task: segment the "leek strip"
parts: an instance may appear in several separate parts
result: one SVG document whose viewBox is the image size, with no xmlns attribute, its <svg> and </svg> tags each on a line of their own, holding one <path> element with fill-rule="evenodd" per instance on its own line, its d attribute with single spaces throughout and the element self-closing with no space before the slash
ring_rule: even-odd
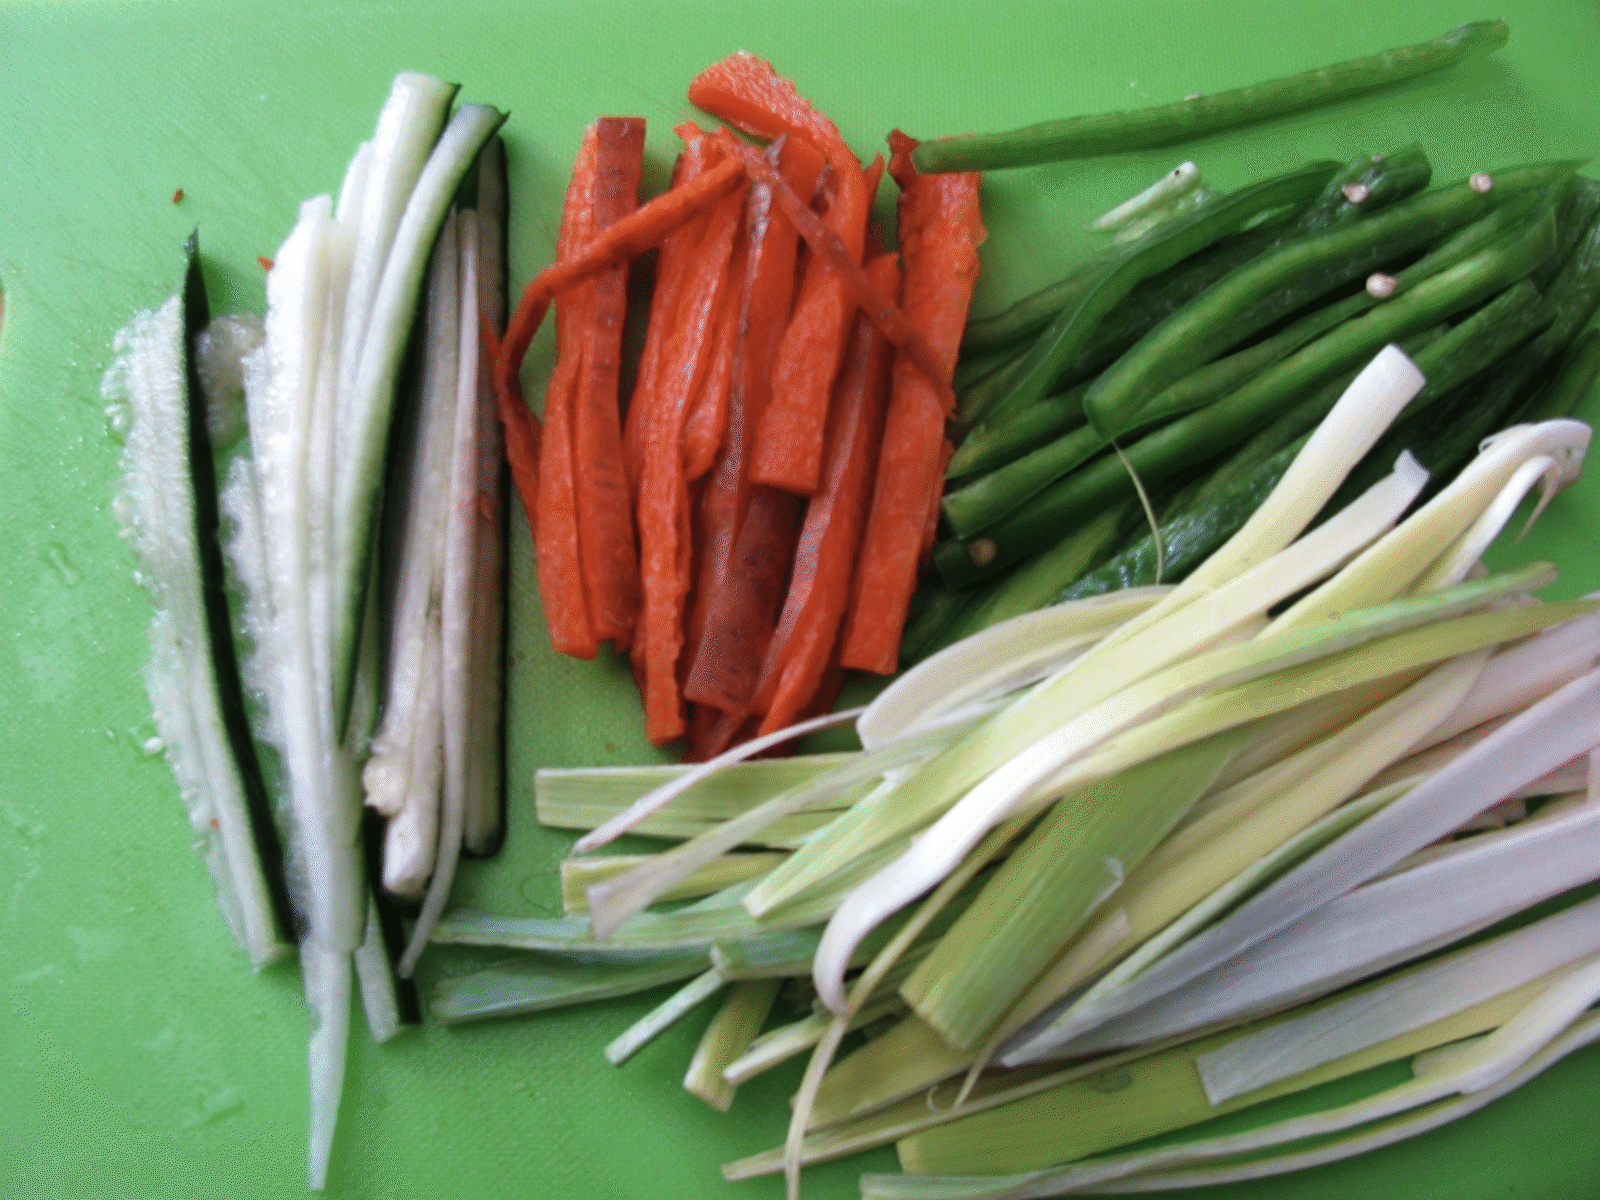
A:
<svg viewBox="0 0 1600 1200">
<path fill-rule="evenodd" d="M 940 1123 L 924 1119 L 899 1144 L 902 1167 L 907 1173 L 980 1175 L 994 1171 L 1037 1170 L 1071 1162 L 1314 1087 L 1488 1031 L 1506 1023 L 1574 975 L 1571 967 L 1545 973 L 1430 1022 L 1384 1035 L 1346 1053 L 1330 1056 L 1219 1100 L 1203 1085 L 1204 1063 L 1233 1045 L 1260 1038 L 1284 1038 L 1291 1030 L 1320 1021 L 1342 1002 L 1329 1002 L 1260 1020 L 1245 1028 L 1185 1041 L 1000 1105 Z M 1384 987 L 1379 984 L 1354 995 L 1380 1013 Z"/>
<path fill-rule="evenodd" d="M 1076 990 L 1124 953 L 1133 950 L 1082 997 L 1086 1005 L 1121 986 L 1213 922 L 1293 864 L 1309 856 L 1414 786 L 1415 781 L 1406 781 L 1350 801 L 1258 861 L 1158 933 L 1141 941 L 1120 907 L 1063 957 L 1019 1004 L 997 1033 L 999 1041 L 1011 1037 L 1059 1000 Z M 1004 1065 L 1013 1066 L 1008 1052 L 999 1059 Z"/>
<path fill-rule="evenodd" d="M 716 994 L 727 984 L 712 968 L 699 974 L 631 1026 L 605 1047 L 605 1058 L 614 1066 L 620 1065 L 667 1028 L 705 1000 Z"/>
<path fill-rule="evenodd" d="M 642 912 L 655 898 L 722 854 L 743 843 L 776 820 L 798 813 L 820 802 L 846 795 L 857 787 L 896 769 L 930 759 L 964 732 L 961 727 L 945 727 L 903 739 L 887 748 L 860 755 L 776 796 L 635 869 L 594 886 L 589 893 L 591 919 L 597 936 L 604 937 L 629 916 Z M 694 772 L 690 772 L 675 782 L 680 784 Z"/>
<path fill-rule="evenodd" d="M 1441 549 L 1460 537 L 1483 513 L 1486 498 L 1498 493 L 1526 461 L 1545 456 L 1555 458 L 1570 478 L 1575 478 L 1590 440 L 1590 428 L 1580 422 L 1562 419 L 1507 430 L 1489 439 L 1477 457 L 1436 497 L 1328 582 L 1292 606 L 1276 620 L 1273 632 L 1282 632 L 1333 619 L 1337 615 L 1400 595 L 1414 586 L 1440 557 Z"/>
<path fill-rule="evenodd" d="M 935 822 L 902 858 L 853 893 L 828 922 L 812 974 L 820 995 L 836 1012 L 842 1003 L 841 974 L 853 946 L 877 922 L 929 887 L 999 820 L 1035 810 L 1039 803 L 1164 751 L 1300 701 L 1305 678 L 1333 672 L 1332 683 L 1406 669 L 1408 654 L 1429 661 L 1528 633 L 1576 613 L 1572 606 L 1553 605 L 1544 610 L 1511 610 L 1449 621 L 1436 619 L 1487 602 L 1493 594 L 1518 591 L 1549 573 L 1539 567 L 1349 614 L 1346 619 L 1201 655 L 1160 672 L 1070 721 L 988 776 Z M 1160 719 L 1149 719 L 1200 693 L 1215 690 L 1214 695 Z M 1100 848 L 1085 847 L 1089 861 L 1099 862 Z"/>
<path fill-rule="evenodd" d="M 930 956 L 900 990 L 917 1015 L 956 1049 L 972 1048 L 1049 963 L 1086 918 L 1158 842 L 1233 754 L 1245 734 L 1235 729 L 1166 753 L 1060 800 L 1005 863 Z M 1105 860 L 1101 871 L 1086 869 L 1082 853 L 1084 845 L 1117 845 L 1122 856 Z"/>
<path fill-rule="evenodd" d="M 1376 1149 L 1426 1132 L 1474 1112 L 1525 1083 L 1562 1058 L 1600 1038 L 1600 1015 L 1576 1022 L 1563 1036 L 1493 1087 L 1409 1111 L 1401 1116 L 1360 1128 L 1357 1133 L 1324 1141 L 1314 1148 L 1265 1157 L 1255 1156 L 1236 1166 L 1223 1165 L 1207 1170 L 1140 1174 L 1128 1179 L 1093 1189 L 1098 1194 L 1127 1193 L 1239 1182 L 1314 1167 Z"/>
<path fill-rule="evenodd" d="M 657 787 L 694 769 L 681 763 L 662 763 L 652 766 L 579 766 L 575 768 L 540 767 L 533 775 L 534 812 L 542 825 L 560 829 L 592 829 Z M 731 766 L 696 783 L 634 829 L 635 834 L 647 834 L 667 818 L 680 814 L 688 821 L 710 824 L 736 816 L 763 801 L 854 757 L 853 751 L 846 754 L 809 754 L 786 758 L 759 758 Z"/>
<path fill-rule="evenodd" d="M 1508 794 L 1600 744 L 1600 672 L 1594 670 L 1514 718 L 1423 783 L 1281 877 L 1230 914 L 1152 966 L 1137 979 L 1093 1008 L 1080 1004 L 1007 1056 L 1007 1062 L 1030 1061 L 1095 1025 L 1167 993 L 1267 937 L 1322 904 L 1376 876 L 1413 851 L 1438 839 Z"/>
<path fill-rule="evenodd" d="M 709 1024 L 693 1055 L 684 1080 L 685 1089 L 719 1111 L 728 1112 L 737 1084 L 725 1078 L 725 1069 L 749 1048 L 765 1021 L 779 990 L 780 980 L 773 979 L 741 982 L 733 985 L 723 1006 Z"/>
<path fill-rule="evenodd" d="M 1543 900 L 1600 876 L 1600 806 L 1587 806 L 1566 819 L 1474 839 L 1461 852 L 1366 885 L 1328 903 L 1189 984 L 1105 1024 L 1060 1049 L 1075 1054 L 1141 1042 L 1294 1004 L 1445 946 Z M 1437 994 L 1458 1000 L 1492 977 L 1498 986 L 1508 976 L 1490 968 L 1487 952 L 1477 965 L 1437 977 Z M 1214 1099 L 1256 1087 L 1234 1083 L 1214 1088 Z M 1311 1035 L 1295 1046 L 1304 1052 Z"/>
<path fill-rule="evenodd" d="M 582 853 L 599 848 L 632 829 L 645 819 L 697 784 L 726 768 L 782 742 L 847 723 L 857 718 L 864 709 L 854 709 L 820 716 L 745 742 L 704 763 L 696 765 L 637 800 L 625 810 L 583 836 L 574 844 L 574 853 Z"/>
<path fill-rule="evenodd" d="M 395 404 L 395 387 L 426 261 L 458 183 L 506 117 L 487 106 L 463 105 L 445 126 L 410 191 L 379 277 L 346 405 L 341 397 L 340 445 L 345 449 L 338 462 L 329 512 L 333 546 L 330 578 L 332 645 L 332 691 L 336 724 L 341 727 L 348 714 L 352 679 L 383 474 L 382 464 Z"/>
<path fill-rule="evenodd" d="M 1475 566 L 1519 508 L 1523 500 L 1536 484 L 1540 488 L 1540 497 L 1518 537 L 1519 542 L 1560 488 L 1576 481 L 1578 471 L 1574 466 L 1570 473 L 1551 455 L 1539 455 L 1524 462 L 1502 488 L 1480 517 L 1445 552 L 1440 559 L 1416 585 L 1417 591 L 1426 591 L 1452 583 L 1464 577 Z"/>
<path fill-rule="evenodd" d="M 1110 1191 L 1106 1184 L 1128 1180 L 1119 1190 L 1151 1190 L 1151 1172 L 1202 1163 L 1356 1129 L 1360 1133 L 1305 1151 L 1292 1152 L 1276 1160 L 1255 1161 L 1227 1172 L 1227 1179 L 1248 1178 L 1339 1158 L 1429 1129 L 1471 1111 L 1527 1081 L 1561 1057 L 1600 1038 L 1600 1013 L 1577 1021 L 1548 1044 L 1520 1057 L 1496 1031 L 1462 1048 L 1475 1062 L 1516 1061 L 1516 1065 L 1497 1082 L 1456 1102 L 1471 1074 L 1472 1065 L 1421 1077 L 1354 1103 L 1254 1130 L 1012 1176 L 968 1177 L 862 1176 L 862 1197 L 892 1200 L 1024 1200 L 1073 1192 Z M 1213 1172 L 1168 1178 L 1209 1182 Z M 1370 1123 L 1400 1117 L 1375 1128 Z"/>
<path fill-rule="evenodd" d="M 1084 637 L 1099 636 L 1150 607 L 1171 591 L 1171 587 L 1150 587 L 1124 590 L 1027 613 L 981 631 L 938 652 L 902 675 L 874 700 L 857 721 L 856 732 L 868 749 L 883 745 L 933 715 L 954 710 L 964 703 L 991 694 L 1003 694 L 1054 672 L 1062 654 L 1078 649 Z"/>
<path fill-rule="evenodd" d="M 967 739 L 889 791 L 859 805 L 780 868 L 746 902 L 756 914 L 792 893 L 801 878 L 820 878 L 838 864 L 842 847 L 859 854 L 938 819 L 946 830 L 963 825 L 988 790 L 1002 790 L 1007 771 L 1035 760 L 1041 746 L 1060 744 L 1072 748 L 1077 737 L 1088 736 L 1085 748 L 1143 718 L 1131 696 L 1164 707 L 1179 702 L 1185 689 L 1166 696 L 1163 690 L 1188 673 L 1197 680 L 1230 651 L 1218 649 L 1187 664 L 1177 661 L 1198 648 L 1223 640 L 1277 602 L 1326 574 L 1396 519 L 1425 481 L 1425 474 L 1405 455 L 1394 474 L 1372 488 L 1331 522 L 1213 596 L 1200 620 L 1192 609 L 1138 642 L 1126 644 L 1115 659 L 1101 663 L 1099 656 L 1116 634 L 1017 701 Z M 906 876 L 898 905 L 936 883 L 936 875 Z M 960 857 L 992 822 L 964 829 L 965 845 L 947 847 L 945 858 Z M 871 922 L 873 914 L 862 907 L 850 919 Z M 919 845 L 920 857 L 928 859 L 933 842 Z M 1249 657 L 1256 652 L 1240 647 L 1232 652 Z"/>
<path fill-rule="evenodd" d="M 449 1024 L 522 1015 L 578 1003 L 632 994 L 703 973 L 708 963 L 703 950 L 645 954 L 596 956 L 528 955 L 471 973 L 442 979 L 435 985 L 430 1012 L 440 1023 Z"/>
<path fill-rule="evenodd" d="M 753 1040 L 744 1052 L 725 1066 L 721 1075 L 729 1084 L 738 1085 L 814 1047 L 822 1038 L 833 1021 L 832 1014 L 814 1014 L 770 1031 Z M 898 996 L 892 994 L 867 1003 L 849 1023 L 849 1031 L 854 1031 L 879 1020 L 905 1011 L 905 1006 Z M 781 1169 L 781 1151 L 774 1169 Z"/>
<path fill-rule="evenodd" d="M 724 855 L 708 864 L 682 883 L 658 898 L 663 901 L 700 897 L 749 880 L 771 869 L 787 857 L 780 853 L 746 853 Z M 624 855 L 592 858 L 564 859 L 560 864 L 560 883 L 564 913 L 587 912 L 586 886 L 637 866 L 649 859 L 649 855 Z"/>
<path fill-rule="evenodd" d="M 354 967 L 370 1032 L 375 1043 L 382 1044 L 400 1032 L 400 1017 L 398 999 L 376 900 L 369 892 L 366 932 L 363 942 L 354 954 Z"/>
</svg>

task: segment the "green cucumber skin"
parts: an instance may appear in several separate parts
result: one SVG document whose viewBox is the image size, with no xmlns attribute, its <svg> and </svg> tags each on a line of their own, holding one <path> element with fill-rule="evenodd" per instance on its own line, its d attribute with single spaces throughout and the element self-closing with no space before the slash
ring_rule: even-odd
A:
<svg viewBox="0 0 1600 1200">
<path fill-rule="evenodd" d="M 215 468 L 205 397 L 200 381 L 196 349 L 198 337 L 210 320 L 210 307 L 201 267 L 197 231 L 184 242 L 186 265 L 183 291 L 185 380 L 189 466 L 202 599 L 215 688 L 230 747 L 242 784 L 256 853 L 280 934 L 303 937 L 305 921 L 294 911 L 288 887 L 285 854 L 248 719 L 225 584 Z"/>
</svg>

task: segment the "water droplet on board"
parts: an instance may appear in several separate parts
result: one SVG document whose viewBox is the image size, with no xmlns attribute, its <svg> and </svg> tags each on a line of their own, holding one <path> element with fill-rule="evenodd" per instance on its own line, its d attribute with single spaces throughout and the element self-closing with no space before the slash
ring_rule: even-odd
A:
<svg viewBox="0 0 1600 1200">
<path fill-rule="evenodd" d="M 65 546 L 58 542 L 49 542 L 41 550 L 41 556 L 55 571 L 64 584 L 69 587 L 77 585 L 82 579 L 82 575 L 72 563 Z"/>
<path fill-rule="evenodd" d="M 113 440 L 120 444 L 125 443 L 131 428 L 132 419 L 130 406 L 125 403 L 113 403 L 105 407 L 106 431 Z"/>
</svg>

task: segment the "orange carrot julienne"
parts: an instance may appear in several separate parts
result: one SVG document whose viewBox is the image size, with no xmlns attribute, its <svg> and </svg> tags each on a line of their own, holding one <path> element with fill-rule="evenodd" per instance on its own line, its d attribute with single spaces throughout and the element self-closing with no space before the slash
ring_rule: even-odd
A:
<svg viewBox="0 0 1600 1200">
<path fill-rule="evenodd" d="M 516 375 L 529 346 L 555 296 L 657 246 L 669 233 L 714 205 L 745 182 L 741 164 L 727 160 L 683 188 L 663 193 L 608 229 L 571 260 L 554 262 L 526 285 L 506 329 L 495 364 L 495 387 L 509 392 L 512 377 Z"/>
<path fill-rule="evenodd" d="M 897 667 L 898 648 L 930 516 L 941 489 L 949 387 L 978 267 L 977 250 L 985 235 L 978 206 L 979 175 L 971 173 L 919 176 L 909 159 L 916 142 L 896 131 L 891 137 L 890 171 L 900 185 L 899 221 L 905 272 L 903 303 L 905 318 L 919 328 L 936 360 L 937 374 L 901 357 L 895 361 L 880 461 L 841 658 L 843 666 L 886 674 Z"/>
<path fill-rule="evenodd" d="M 624 444 L 631 496 L 636 500 L 647 417 L 653 404 L 662 353 L 673 328 L 677 299 L 689 261 L 703 234 L 709 214 L 703 211 L 664 237 L 658 252 L 646 337 L 624 426 Z M 724 157 L 714 138 L 689 121 L 674 128 L 686 145 L 675 165 L 670 187 L 675 190 L 688 186 Z"/>
<path fill-rule="evenodd" d="M 581 334 L 592 299 L 591 288 L 573 289 L 563 296 L 556 312 L 557 359 L 547 387 L 539 475 L 536 532 L 536 567 L 539 590 L 552 645 L 558 652 L 583 659 L 593 658 L 598 648 L 591 597 L 583 568 L 575 441 L 576 406 L 588 348 Z M 558 258 L 570 258 L 592 239 L 593 229 L 593 194 L 597 165 L 598 127 L 591 125 L 585 128 L 568 186 L 557 245 Z"/>
<path fill-rule="evenodd" d="M 643 603 L 634 645 L 635 660 L 642 666 L 647 737 L 658 743 L 676 739 L 686 732 L 686 716 L 678 676 L 684 633 L 684 607 L 691 579 L 689 490 L 684 476 L 682 437 L 689 407 L 707 369 L 719 308 L 727 292 L 727 270 L 745 203 L 742 193 L 723 198 L 714 211 L 685 281 L 673 336 L 664 355 L 658 399 L 647 429 L 637 508 L 640 538 Z"/>
<path fill-rule="evenodd" d="M 758 733 L 768 733 L 796 722 L 816 693 L 835 650 L 849 601 L 860 538 L 871 496 L 873 472 L 877 462 L 893 347 L 863 314 L 856 320 L 830 412 L 821 486 L 807 507 L 783 611 L 764 662 L 754 707 L 766 711 Z M 885 295 L 898 299 L 901 276 L 896 256 L 884 253 L 867 263 L 867 276 Z"/>
<path fill-rule="evenodd" d="M 572 338 L 582 344 L 573 429 L 573 460 L 582 565 L 596 640 L 611 640 L 617 650 L 625 649 L 631 640 L 639 606 L 639 581 L 632 508 L 623 455 L 619 402 L 621 340 L 626 311 L 628 266 L 624 263 L 602 274 L 582 288 L 582 326 Z M 597 122 L 591 207 L 591 236 L 599 235 L 637 208 L 637 193 L 643 166 L 645 123 L 642 118 L 603 118 Z"/>
<path fill-rule="evenodd" d="M 758 182 L 751 187 L 746 232 L 747 255 L 739 304 L 739 321 L 727 429 L 722 448 L 702 495 L 697 519 L 701 558 L 691 623 L 685 697 L 738 716 L 726 733 L 732 738 L 753 695 L 761 660 L 781 603 L 796 515 L 796 498 L 750 481 L 748 470 L 755 430 L 770 394 L 771 366 L 777 343 L 789 315 L 795 286 L 799 237 L 791 222 L 773 209 L 771 186 Z M 792 139 L 767 151 L 791 186 L 809 195 L 824 164 L 821 155 L 807 142 Z"/>
<path fill-rule="evenodd" d="M 685 426 L 684 439 L 684 471 L 686 479 L 691 482 L 698 480 L 713 466 L 725 432 L 739 314 L 737 302 L 727 302 L 720 316 L 710 365 Z M 743 246 L 736 249 L 730 272 L 730 291 L 742 277 Z"/>
<path fill-rule="evenodd" d="M 950 384 L 951 370 L 941 362 L 945 356 L 936 352 L 913 322 L 895 305 L 876 292 L 848 251 L 822 222 L 755 152 L 735 140 L 725 139 L 723 144 L 735 150 L 752 180 L 762 179 L 772 184 L 775 201 L 798 230 L 813 253 L 826 257 L 829 263 L 848 283 L 860 307 L 901 353 L 921 371 L 938 394 L 941 406 L 952 412 L 956 400 Z"/>
</svg>

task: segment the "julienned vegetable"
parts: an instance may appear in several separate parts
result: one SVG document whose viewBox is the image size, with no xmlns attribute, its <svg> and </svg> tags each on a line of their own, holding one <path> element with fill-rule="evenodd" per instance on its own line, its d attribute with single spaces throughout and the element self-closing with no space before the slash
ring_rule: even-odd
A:
<svg viewBox="0 0 1600 1200">
<path fill-rule="evenodd" d="M 1165 145 L 1268 120 L 1379 91 L 1501 48 L 1510 36 L 1504 21 L 1480 21 L 1459 27 L 1432 40 L 1225 92 L 1192 96 L 1174 104 L 1133 111 L 1074 118 L 1035 125 L 1007 133 L 940 138 L 925 143 L 914 156 L 917 168 L 924 172 L 986 170 L 1122 152 Z"/>
</svg>

